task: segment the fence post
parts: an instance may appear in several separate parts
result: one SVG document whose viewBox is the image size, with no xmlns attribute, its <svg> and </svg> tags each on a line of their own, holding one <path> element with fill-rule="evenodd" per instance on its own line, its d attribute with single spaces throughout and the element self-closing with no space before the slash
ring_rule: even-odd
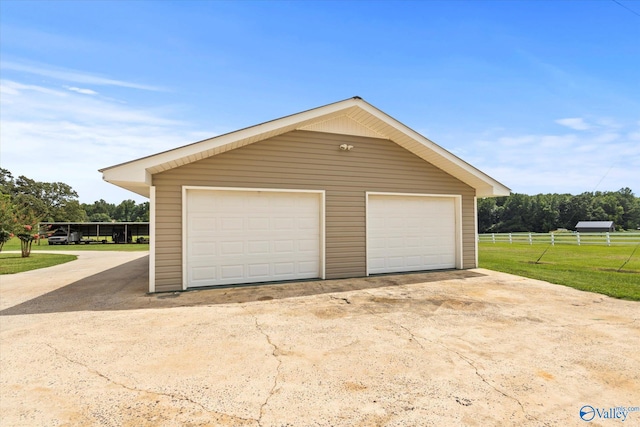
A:
<svg viewBox="0 0 640 427">
<path fill-rule="evenodd" d="M 532 235 L 533 234 L 529 233 L 529 244 L 532 245 Z"/>
<path fill-rule="evenodd" d="M 555 239 L 553 231 L 551 234 L 551 245 L 554 246 L 555 246 Z"/>
<path fill-rule="evenodd" d="M 512 233 L 509 233 L 509 243 L 512 244 Z"/>
<path fill-rule="evenodd" d="M 606 232 L 606 238 L 607 246 L 610 246 L 610 236 L 609 232 Z"/>
<path fill-rule="evenodd" d="M 492 233 L 492 243 L 496 244 L 495 243 L 495 233 Z"/>
<path fill-rule="evenodd" d="M 577 240 L 577 245 L 580 246 L 580 233 L 578 232 L 576 232 Z"/>
</svg>

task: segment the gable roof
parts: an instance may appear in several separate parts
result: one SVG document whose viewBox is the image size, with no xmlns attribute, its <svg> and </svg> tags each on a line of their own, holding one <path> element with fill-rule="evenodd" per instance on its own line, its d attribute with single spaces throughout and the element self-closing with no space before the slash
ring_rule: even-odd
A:
<svg viewBox="0 0 640 427">
<path fill-rule="evenodd" d="M 305 130 L 366 136 L 390 140 L 475 189 L 478 197 L 506 196 L 510 194 L 510 189 L 365 101 L 358 96 L 239 130 L 135 160 L 101 169 L 105 181 L 142 195 L 148 197 L 153 174 L 181 166 L 295 130 Z"/>
</svg>

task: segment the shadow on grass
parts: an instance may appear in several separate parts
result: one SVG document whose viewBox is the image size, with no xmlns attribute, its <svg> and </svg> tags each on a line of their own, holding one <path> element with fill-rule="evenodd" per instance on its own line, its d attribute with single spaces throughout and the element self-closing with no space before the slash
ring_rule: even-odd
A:
<svg viewBox="0 0 640 427">
<path fill-rule="evenodd" d="M 479 277 L 484 275 L 477 272 L 465 270 L 451 270 L 375 276 L 364 278 L 275 283 L 210 288 L 168 293 L 148 294 L 148 255 L 83 279 L 1 311 L 0 316 L 86 311 L 130 310 L 138 309 L 184 307 L 264 301 L 393 286 Z"/>
</svg>

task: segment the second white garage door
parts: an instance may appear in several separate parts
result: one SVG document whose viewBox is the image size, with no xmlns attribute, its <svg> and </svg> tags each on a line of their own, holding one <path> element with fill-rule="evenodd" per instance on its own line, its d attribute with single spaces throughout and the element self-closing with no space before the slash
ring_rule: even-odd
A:
<svg viewBox="0 0 640 427">
<path fill-rule="evenodd" d="M 314 278 L 321 278 L 321 240 L 322 192 L 239 191 L 190 188 L 186 190 L 186 227 L 185 275 L 186 287 L 197 287 Z"/>
<path fill-rule="evenodd" d="M 367 194 L 367 274 L 375 274 L 453 268 L 457 266 L 456 222 L 457 213 L 455 197 L 377 194 Z"/>
</svg>

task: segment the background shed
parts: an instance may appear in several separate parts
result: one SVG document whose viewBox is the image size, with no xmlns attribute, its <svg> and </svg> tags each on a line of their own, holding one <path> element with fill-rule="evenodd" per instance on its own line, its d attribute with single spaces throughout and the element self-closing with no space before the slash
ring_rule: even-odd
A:
<svg viewBox="0 0 640 427">
<path fill-rule="evenodd" d="M 581 232 L 611 232 L 615 231 L 614 222 L 612 221 L 579 221 L 576 225 L 576 231 Z"/>
</svg>

